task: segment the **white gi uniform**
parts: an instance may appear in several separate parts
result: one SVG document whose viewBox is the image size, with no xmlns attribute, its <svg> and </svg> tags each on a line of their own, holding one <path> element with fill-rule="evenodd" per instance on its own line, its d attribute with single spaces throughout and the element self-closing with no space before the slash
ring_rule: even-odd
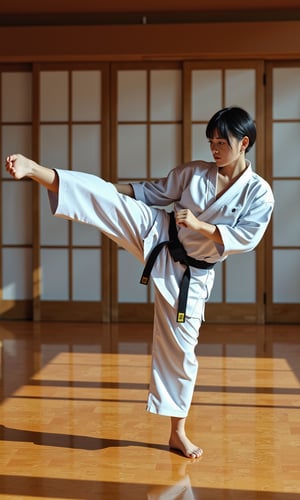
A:
<svg viewBox="0 0 300 500">
<path fill-rule="evenodd" d="M 217 226 L 223 240 L 223 246 L 216 243 L 197 232 L 182 226 L 178 227 L 178 238 L 191 258 L 212 262 L 223 261 L 229 254 L 252 251 L 261 239 L 271 218 L 274 202 L 272 191 L 266 181 L 253 172 L 248 161 L 246 170 L 226 192 L 217 199 L 216 195 L 218 167 L 212 162 L 195 161 L 175 167 L 167 177 L 154 182 L 132 183 L 136 199 L 118 193 L 114 185 L 95 176 L 80 172 L 57 170 L 59 181 L 59 194 L 49 193 L 51 209 L 54 215 L 94 226 L 144 263 L 152 249 L 160 242 L 168 240 L 169 214 L 156 206 L 169 206 L 173 201 L 175 210 L 187 208 L 199 219 Z M 214 270 L 190 268 L 191 273 L 185 323 L 176 323 L 176 313 L 180 283 L 185 266 L 173 260 L 167 248 L 163 247 L 157 258 L 151 273 L 155 292 L 155 307 L 153 337 L 152 367 L 147 409 L 151 412 L 174 417 L 186 417 L 191 404 L 198 367 L 195 349 L 204 312 L 204 305 L 209 297 L 214 279 Z"/>
</svg>

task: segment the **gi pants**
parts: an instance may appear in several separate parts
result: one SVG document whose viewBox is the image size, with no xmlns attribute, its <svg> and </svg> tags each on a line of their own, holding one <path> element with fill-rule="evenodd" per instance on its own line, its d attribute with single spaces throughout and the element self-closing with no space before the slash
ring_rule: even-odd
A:
<svg viewBox="0 0 300 500">
<path fill-rule="evenodd" d="M 197 375 L 198 363 L 195 353 L 204 307 L 204 300 L 198 300 L 197 314 L 189 316 L 187 311 L 185 323 L 176 323 L 179 286 L 185 267 L 171 258 L 167 248 L 163 248 L 152 271 L 154 278 L 155 304 L 154 311 L 152 367 L 147 409 L 150 412 L 168 416 L 186 417 L 190 407 Z M 152 248 L 160 242 L 168 239 L 169 216 L 166 211 L 151 207 L 142 202 L 118 193 L 114 185 L 97 177 L 79 172 L 57 170 L 59 181 L 59 194 L 49 192 L 49 196 L 52 213 L 56 216 L 85 223 L 96 227 L 119 245 L 127 250 L 144 264 Z M 204 278 L 210 271 L 201 271 Z"/>
</svg>

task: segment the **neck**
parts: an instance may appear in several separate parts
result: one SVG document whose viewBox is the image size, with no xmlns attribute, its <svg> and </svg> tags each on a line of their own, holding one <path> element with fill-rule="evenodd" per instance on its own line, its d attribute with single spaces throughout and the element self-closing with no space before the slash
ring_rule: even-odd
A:
<svg viewBox="0 0 300 500">
<path fill-rule="evenodd" d="M 245 159 L 243 161 L 239 161 L 236 163 L 224 166 L 219 168 L 219 174 L 232 180 L 233 179 L 240 175 L 247 167 L 247 165 Z"/>
</svg>

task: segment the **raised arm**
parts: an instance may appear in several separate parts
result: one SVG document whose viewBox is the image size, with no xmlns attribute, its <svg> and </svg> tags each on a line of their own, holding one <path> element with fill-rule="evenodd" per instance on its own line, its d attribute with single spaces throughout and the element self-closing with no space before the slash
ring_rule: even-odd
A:
<svg viewBox="0 0 300 500">
<path fill-rule="evenodd" d="M 207 238 L 212 240 L 217 243 L 221 245 L 223 244 L 223 240 L 218 228 L 216 225 L 208 223 L 204 221 L 198 220 L 189 209 L 183 209 L 181 210 L 177 210 L 175 214 L 176 218 L 176 223 L 185 227 L 187 227 L 197 232 L 199 232 Z"/>
<path fill-rule="evenodd" d="M 25 157 L 19 154 L 13 154 L 8 156 L 6 160 L 6 169 L 9 174 L 14 178 L 18 180 L 26 177 L 30 178 L 46 188 L 47 189 L 53 192 L 58 192 L 58 177 L 55 170 L 42 166 L 38 164 L 32 160 Z"/>
</svg>

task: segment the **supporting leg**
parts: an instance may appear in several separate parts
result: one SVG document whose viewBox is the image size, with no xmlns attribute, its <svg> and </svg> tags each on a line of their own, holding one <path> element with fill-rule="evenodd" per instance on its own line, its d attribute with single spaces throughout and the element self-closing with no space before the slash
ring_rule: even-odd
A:
<svg viewBox="0 0 300 500">
<path fill-rule="evenodd" d="M 176 310 L 167 303 L 156 289 L 155 300 L 155 311 L 151 377 L 148 401 L 148 411 L 154 413 L 171 417 L 171 431 L 169 441 L 169 447 L 178 450 L 185 456 L 189 458 L 199 458 L 202 454 L 201 448 L 191 442 L 186 435 L 185 428 L 186 418 L 190 408 L 197 374 L 198 364 L 195 349 L 197 343 L 201 319 L 197 318 L 188 318 L 184 324 L 176 324 Z"/>
<path fill-rule="evenodd" d="M 191 442 L 186 435 L 185 428 L 186 418 L 171 417 L 171 431 L 170 435 L 169 444 L 170 448 L 178 450 L 182 452 L 185 457 L 189 458 L 199 458 L 203 455 L 203 450 L 196 445 Z"/>
</svg>

